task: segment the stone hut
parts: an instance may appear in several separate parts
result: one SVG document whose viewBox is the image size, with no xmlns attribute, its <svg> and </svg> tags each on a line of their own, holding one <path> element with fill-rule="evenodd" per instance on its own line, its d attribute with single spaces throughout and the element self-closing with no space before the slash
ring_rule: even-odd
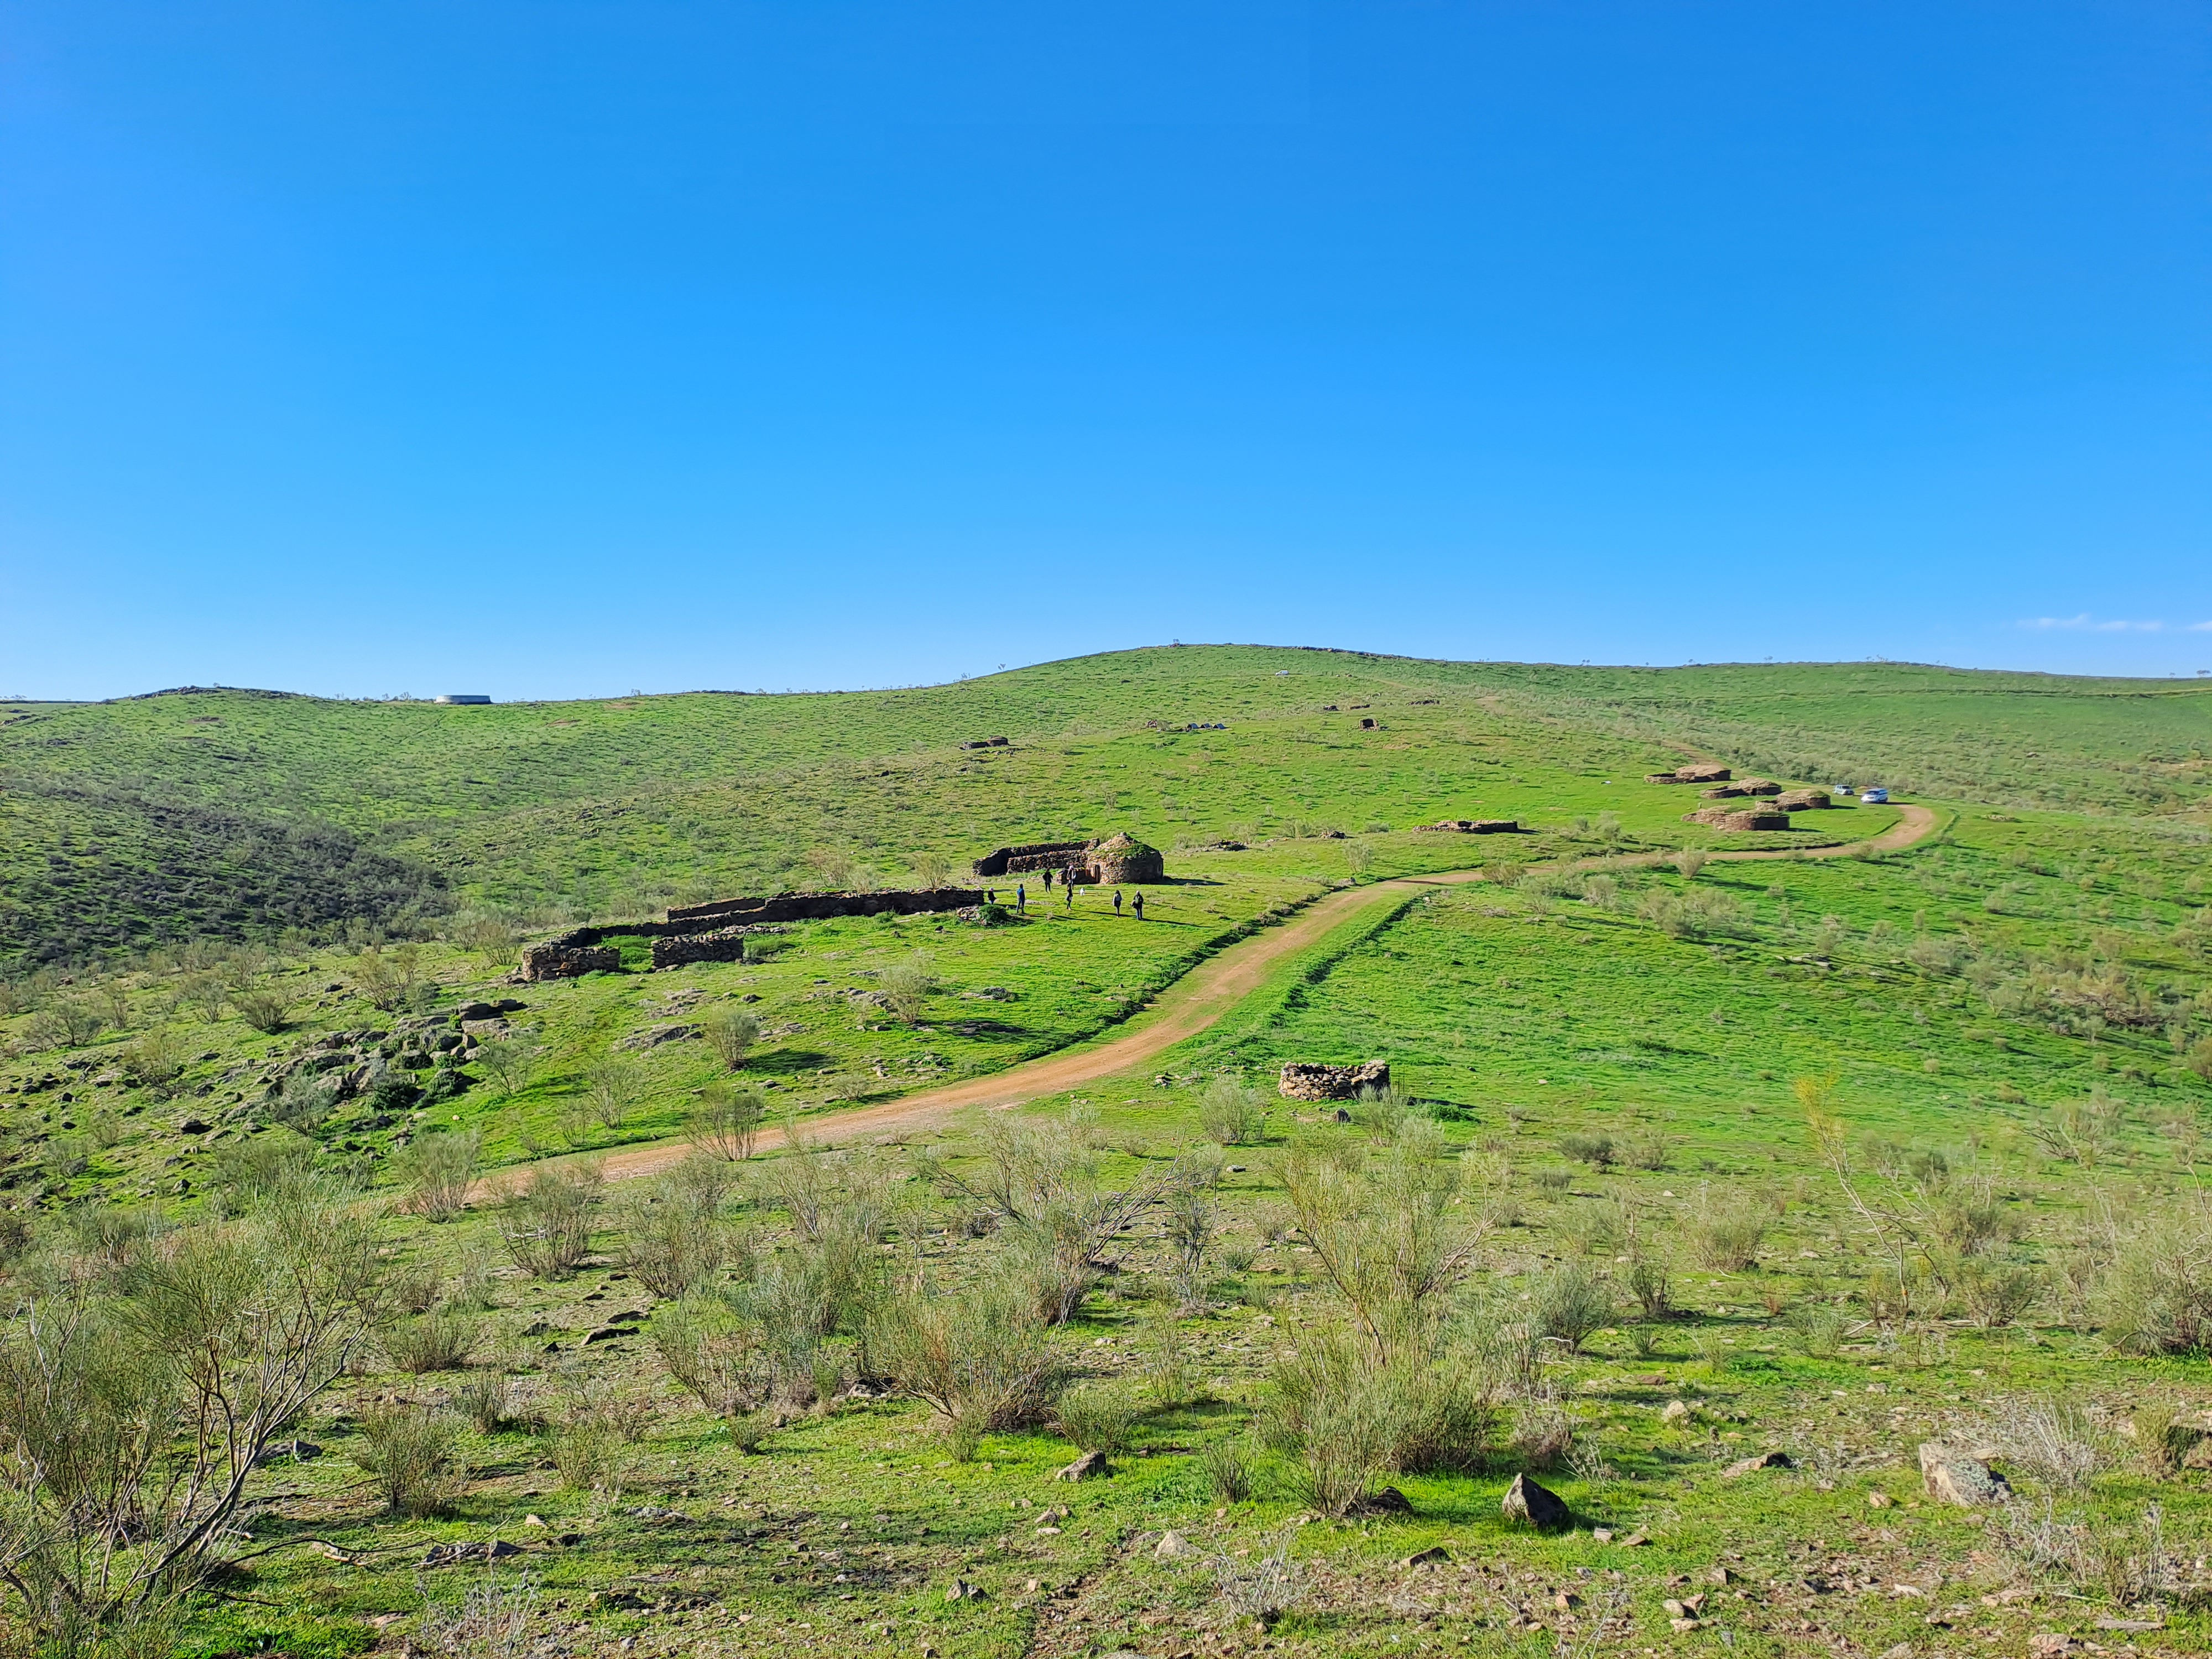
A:
<svg viewBox="0 0 2212 1659">
<path fill-rule="evenodd" d="M 1723 765 L 1699 763 L 1686 764 L 1670 773 L 1648 775 L 1645 780 L 1648 783 L 1698 785 L 1725 782 L 1731 778 L 1731 769 Z"/>
<path fill-rule="evenodd" d="M 1728 831 L 1778 830 L 1790 829 L 1791 821 L 1788 813 L 1771 807 L 1737 808 L 1715 806 L 1698 810 L 1686 815 L 1686 821 L 1702 824 Z"/>
<path fill-rule="evenodd" d="M 1820 810 L 1831 808 L 1832 802 L 1826 790 L 1815 787 L 1797 789 L 1777 793 L 1773 805 L 1786 813 L 1805 810 Z"/>
<path fill-rule="evenodd" d="M 1051 870 L 1076 884 L 1152 884 L 1165 881 L 1164 856 L 1156 849 L 1121 832 L 1090 841 L 1029 844 L 1001 848 L 973 863 L 976 878 L 1017 876 Z"/>
</svg>

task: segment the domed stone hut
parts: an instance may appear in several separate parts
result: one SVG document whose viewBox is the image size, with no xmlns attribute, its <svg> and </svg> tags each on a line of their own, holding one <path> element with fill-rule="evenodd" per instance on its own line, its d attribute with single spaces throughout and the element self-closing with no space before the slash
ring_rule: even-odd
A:
<svg viewBox="0 0 2212 1659">
<path fill-rule="evenodd" d="M 1051 869 L 1076 884 L 1158 884 L 1165 880 L 1163 854 L 1123 832 L 1091 841 L 1027 844 L 999 848 L 973 863 L 975 876 L 985 878 L 1032 873 Z"/>
<path fill-rule="evenodd" d="M 1157 884 L 1164 881 L 1164 864 L 1161 852 L 1121 832 L 1092 843 L 1089 854 L 1089 865 L 1094 880 L 1103 884 Z"/>
</svg>

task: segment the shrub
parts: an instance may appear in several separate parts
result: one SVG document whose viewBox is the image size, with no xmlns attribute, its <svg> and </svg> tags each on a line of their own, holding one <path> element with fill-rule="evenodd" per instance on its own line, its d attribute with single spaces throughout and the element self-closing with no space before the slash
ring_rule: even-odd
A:
<svg viewBox="0 0 2212 1659">
<path fill-rule="evenodd" d="M 592 1119 L 606 1129 L 619 1129 L 643 1093 L 643 1078 L 638 1064 L 626 1057 L 609 1055 L 592 1064 L 586 1073 L 586 1106 Z"/>
<path fill-rule="evenodd" d="M 2031 1135 L 2052 1158 L 2088 1168 L 2112 1156 L 2118 1147 L 2122 1114 L 2120 1103 L 2110 1097 L 2101 1085 L 2095 1085 L 2087 1100 L 2057 1103 L 2050 1107 L 2044 1117 L 2028 1125 Z"/>
<path fill-rule="evenodd" d="M 2137 1407 L 2131 1418 L 2138 1454 L 2148 1472 L 2156 1480 L 2172 1479 L 2181 1473 L 2186 1455 L 2203 1436 L 2203 1431 L 2182 1424 L 2179 1410 L 2171 1401 L 2153 1401 Z"/>
<path fill-rule="evenodd" d="M 2033 1307 L 2041 1291 L 2040 1277 L 2031 1266 L 2009 1261 L 1970 1257 L 1960 1262 L 1953 1278 L 1954 1288 L 1977 1324 L 1986 1330 L 2011 1323 Z"/>
<path fill-rule="evenodd" d="M 1212 1204 L 1200 1190 L 1188 1190 L 1172 1194 L 1166 1203 L 1165 1236 L 1173 1253 L 1168 1275 L 1179 1299 L 1181 1310 L 1188 1312 L 1203 1309 L 1212 1288 L 1211 1255 L 1218 1216 Z"/>
<path fill-rule="evenodd" d="M 224 1212 L 235 1215 L 253 1210 L 312 1186 L 321 1158 L 321 1149 L 314 1141 L 284 1128 L 274 1128 L 263 1134 L 229 1141 L 216 1149 L 212 1183 Z"/>
<path fill-rule="evenodd" d="M 403 1322 L 386 1332 L 381 1340 L 384 1350 L 393 1369 L 417 1375 L 460 1369 L 466 1364 L 480 1338 L 477 1321 L 453 1312 L 434 1311 Z"/>
<path fill-rule="evenodd" d="M 498 1431 L 512 1421 L 514 1401 L 512 1380 L 504 1370 L 494 1370 L 473 1373 L 455 1385 L 448 1401 L 452 1409 L 474 1424 L 480 1432 L 489 1435 Z"/>
<path fill-rule="evenodd" d="M 503 1206 L 499 1227 L 503 1244 L 514 1264 L 538 1278 L 562 1278 L 573 1272 L 589 1253 L 591 1229 L 590 1206 L 598 1198 L 603 1178 L 595 1165 L 570 1170 L 543 1165 L 532 1173 L 528 1185 L 513 1195 Z"/>
<path fill-rule="evenodd" d="M 355 1462 L 374 1478 L 374 1486 L 390 1512 L 414 1518 L 447 1513 L 458 1499 L 466 1471 L 458 1448 L 457 1423 L 449 1414 L 429 1407 L 403 1404 L 366 1413 L 361 1424 L 365 1447 L 355 1454 Z"/>
<path fill-rule="evenodd" d="M 707 1279 L 728 1257 L 718 1194 L 706 1195 L 667 1179 L 627 1200 L 620 1208 L 618 1223 L 624 1235 L 617 1261 L 657 1298 L 678 1298 Z"/>
<path fill-rule="evenodd" d="M 1524 1467 L 1542 1470 L 1556 1467 L 1571 1451 L 1574 1443 L 1573 1425 L 1555 1398 L 1546 1391 L 1524 1399 L 1516 1411 L 1510 1444 L 1516 1460 Z"/>
<path fill-rule="evenodd" d="M 544 1051 L 538 1046 L 520 1035 L 483 1039 L 471 1054 L 471 1063 L 477 1066 L 496 1083 L 502 1096 L 511 1097 L 527 1086 L 535 1074 L 536 1065 Z"/>
<path fill-rule="evenodd" d="M 521 936 L 514 926 L 500 916 L 481 912 L 469 912 L 458 918 L 447 930 L 447 937 L 453 943 L 479 954 L 487 967 L 512 967 L 519 958 Z"/>
<path fill-rule="evenodd" d="M 2022 1472 L 2054 1487 L 2072 1491 L 2082 1490 L 2112 1459 L 2107 1442 L 2081 1411 L 2063 1401 L 2012 1397 L 2002 1399 L 1978 1427 L 1975 1440 L 1995 1446 L 2002 1460 Z"/>
<path fill-rule="evenodd" d="M 80 1048 L 90 1043 L 106 1025 L 106 1017 L 85 1000 L 64 997 L 51 1003 L 35 1017 L 29 1026 L 33 1044 L 40 1048 Z"/>
<path fill-rule="evenodd" d="M 1702 849 L 1686 848 L 1676 854 L 1672 861 L 1685 882 L 1694 881 L 1709 861 L 1709 854 Z"/>
<path fill-rule="evenodd" d="M 2187 1353 L 2212 1346 L 2212 1227 L 2202 1212 L 2154 1218 L 2116 1242 L 2111 1267 L 2090 1302 L 2107 1340 L 2122 1351 L 2143 1354 Z"/>
<path fill-rule="evenodd" d="M 420 953 L 412 944 L 404 944 L 389 951 L 374 945 L 362 951 L 354 960 L 351 974 L 357 991 L 380 1010 L 395 1012 L 411 1004 L 420 973 Z"/>
<path fill-rule="evenodd" d="M 1578 1352 L 1589 1335 L 1612 1323 L 1614 1315 L 1612 1299 L 1597 1277 L 1583 1264 L 1571 1261 L 1562 1262 L 1541 1277 L 1533 1294 L 1529 1317 L 1538 1337 L 1564 1343 L 1571 1352 Z"/>
<path fill-rule="evenodd" d="M 1236 1078 L 1220 1077 L 1210 1082 L 1199 1102 L 1201 1130 L 1212 1140 L 1223 1146 L 1243 1145 L 1258 1141 L 1264 1133 L 1264 1097 L 1261 1091 Z"/>
<path fill-rule="evenodd" d="M 291 1000 L 272 987 L 263 985 L 234 991 L 230 1000 L 240 1018 L 252 1029 L 266 1035 L 275 1035 L 286 1028 L 291 1008 Z"/>
<path fill-rule="evenodd" d="M 1138 1413 L 1135 1403 L 1119 1389 L 1097 1386 L 1073 1389 L 1060 1396 L 1055 1409 L 1054 1421 L 1060 1436 L 1081 1451 L 1112 1455 L 1129 1451 Z"/>
<path fill-rule="evenodd" d="M 758 1094 L 716 1088 L 709 1090 L 692 1115 L 687 1126 L 687 1138 L 694 1147 L 711 1156 L 733 1163 L 750 1158 L 767 1108 Z"/>
<path fill-rule="evenodd" d="M 1662 1130 L 1652 1128 L 1625 1137 L 1618 1146 L 1620 1158 L 1632 1168 L 1656 1173 L 1666 1169 L 1671 1158 L 1674 1144 Z"/>
<path fill-rule="evenodd" d="M 1243 1558 L 1222 1553 L 1212 1559 L 1218 1601 L 1232 1618 L 1249 1618 L 1266 1629 L 1305 1600 L 1307 1577 L 1302 1567 L 1290 1556 L 1296 1530 L 1289 1528 L 1268 1539 Z"/>
<path fill-rule="evenodd" d="M 937 988 L 938 982 L 927 956 L 918 952 L 906 962 L 884 968 L 878 976 L 878 987 L 890 1011 L 905 1024 L 915 1024 L 923 1018 L 928 996 Z"/>
<path fill-rule="evenodd" d="M 921 1287 L 909 1287 L 885 1298 L 867 1322 L 866 1347 L 871 1360 L 901 1391 L 929 1405 L 948 1428 L 957 1457 L 969 1459 L 982 1433 L 1037 1421 L 1044 1413 L 1060 1378 L 1060 1367 L 1046 1339 L 1046 1328 L 1031 1300 L 1002 1279 L 969 1287 L 956 1294 L 937 1294 Z"/>
<path fill-rule="evenodd" d="M 1807 1303 L 1792 1310 L 1788 1323 L 1802 1352 L 1812 1358 L 1833 1358 L 1839 1351 L 1850 1322 L 1844 1310 L 1826 1303 Z"/>
<path fill-rule="evenodd" d="M 457 1217 L 466 1206 L 483 1142 L 482 1130 L 420 1134 L 392 1158 L 392 1172 L 404 1188 L 403 1207 L 433 1223 L 441 1223 Z"/>
<path fill-rule="evenodd" d="M 1577 1132 L 1561 1135 L 1555 1143 L 1563 1156 L 1601 1170 L 1617 1161 L 1619 1154 L 1613 1139 L 1607 1134 Z"/>
<path fill-rule="evenodd" d="M 723 1008 L 710 1015 L 702 1024 L 703 1035 L 725 1066 L 732 1073 L 742 1069 L 761 1034 L 761 1024 L 756 1017 L 741 1008 Z"/>
<path fill-rule="evenodd" d="M 287 1077 L 278 1095 L 261 1109 L 261 1115 L 272 1124 L 307 1133 L 321 1125 L 338 1103 L 338 1081 L 329 1074 L 300 1070 Z"/>
<path fill-rule="evenodd" d="M 1663 1320 L 1671 1311 L 1671 1275 L 1666 1261 L 1649 1255 L 1639 1255 L 1630 1263 L 1626 1284 L 1646 1321 Z"/>
<path fill-rule="evenodd" d="M 1252 1495 L 1251 1473 L 1241 1449 L 1235 1441 L 1221 1440 L 1208 1443 L 1200 1453 L 1200 1463 L 1211 1494 L 1222 1504 L 1243 1503 Z"/>
<path fill-rule="evenodd" d="M 431 1601 L 425 1591 L 423 1605 L 414 1619 L 411 1645 L 419 1644 L 421 1650 L 456 1659 L 520 1659 L 540 1650 L 536 1644 L 538 1589 L 526 1571 L 509 1583 L 488 1572 L 466 1586 L 457 1602 Z"/>
<path fill-rule="evenodd" d="M 124 1048 L 122 1057 L 125 1066 L 141 1085 L 164 1097 L 190 1062 L 190 1052 L 179 1036 L 167 1026 L 147 1030 Z"/>
<path fill-rule="evenodd" d="M 1699 1264 L 1716 1271 L 1742 1272 L 1755 1266 L 1766 1228 L 1765 1219 L 1739 1197 L 1714 1194 L 1710 1187 L 1703 1188 L 1686 1222 L 1686 1231 Z"/>
<path fill-rule="evenodd" d="M 1268 1443 L 1297 1462 L 1296 1481 L 1301 1498 L 1325 1514 L 1342 1516 L 1366 1498 L 1382 1473 L 1396 1470 L 1465 1469 L 1479 1462 L 1488 1443 L 1493 1408 L 1476 1367 L 1401 1357 L 1377 1365 L 1356 1329 L 1327 1327 L 1301 1332 L 1292 1354 L 1277 1363 L 1260 1416 L 1260 1431 Z"/>
<path fill-rule="evenodd" d="M 593 1492 L 611 1501 L 618 1497 L 627 1480 L 629 1457 L 621 1435 L 614 1426 L 594 1419 L 567 1421 L 555 1428 L 549 1437 L 548 1452 L 564 1487 L 573 1491 Z"/>
</svg>

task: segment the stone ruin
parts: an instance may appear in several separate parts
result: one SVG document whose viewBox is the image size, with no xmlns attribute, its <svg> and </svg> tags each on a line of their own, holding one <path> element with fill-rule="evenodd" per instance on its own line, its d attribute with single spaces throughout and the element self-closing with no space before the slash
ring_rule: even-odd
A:
<svg viewBox="0 0 2212 1659">
<path fill-rule="evenodd" d="M 1415 826 L 1416 832 L 1455 832 L 1470 834 L 1521 833 L 1521 827 L 1516 819 L 1460 819 L 1442 820 L 1433 823 Z"/>
<path fill-rule="evenodd" d="M 1054 871 L 1062 880 L 1076 884 L 1154 884 L 1165 881 L 1164 856 L 1156 849 L 1123 833 L 1087 841 L 1026 844 L 1000 848 L 975 862 L 972 868 L 976 878 L 999 878 Z"/>
<path fill-rule="evenodd" d="M 1832 807 L 1832 799 L 1826 790 L 1816 787 L 1784 791 L 1778 794 L 1773 804 L 1784 811 L 1791 812 L 1805 810 L 1826 810 Z"/>
<path fill-rule="evenodd" d="M 1716 806 L 1698 810 L 1685 815 L 1686 821 L 1732 832 L 1761 830 L 1784 830 L 1791 827 L 1791 820 L 1788 812 L 1770 807 L 1735 808 Z"/>
<path fill-rule="evenodd" d="M 770 897 L 742 897 L 696 906 L 669 908 L 663 921 L 575 928 L 524 951 L 518 976 L 525 980 L 549 980 L 619 969 L 619 951 L 602 942 L 616 933 L 649 937 L 653 968 L 667 968 L 690 962 L 742 960 L 747 935 L 792 921 L 884 914 L 908 915 L 958 910 L 983 902 L 981 890 L 946 888 L 863 893 L 837 892 L 789 894 Z"/>
<path fill-rule="evenodd" d="M 1701 791 L 1702 799 L 1718 799 L 1747 797 L 1772 797 L 1781 793 L 1784 787 L 1778 782 L 1767 779 L 1752 778 L 1725 784 Z"/>
<path fill-rule="evenodd" d="M 1731 769 L 1723 765 L 1698 763 L 1686 764 L 1670 773 L 1648 775 L 1644 781 L 1654 784 L 1711 784 L 1724 782 L 1731 779 Z"/>
<path fill-rule="evenodd" d="M 541 981 L 580 976 L 596 971 L 615 971 L 620 968 L 620 952 L 615 948 L 598 945 L 599 929 L 580 929 L 526 949 L 521 954 L 518 976 L 527 981 Z M 588 933 L 590 939 L 580 937 Z"/>
<path fill-rule="evenodd" d="M 1287 1062 L 1280 1067 L 1278 1092 L 1285 1098 L 1310 1102 L 1345 1101 L 1357 1099 L 1363 1090 L 1383 1091 L 1390 1085 L 1389 1063 L 1376 1059 L 1359 1065 L 1341 1066 L 1310 1062 Z"/>
<path fill-rule="evenodd" d="M 969 750 L 996 748 L 1006 748 L 1010 746 L 1010 739 L 1005 736 L 996 736 L 980 739 L 964 741 L 958 745 L 963 750 Z"/>
</svg>

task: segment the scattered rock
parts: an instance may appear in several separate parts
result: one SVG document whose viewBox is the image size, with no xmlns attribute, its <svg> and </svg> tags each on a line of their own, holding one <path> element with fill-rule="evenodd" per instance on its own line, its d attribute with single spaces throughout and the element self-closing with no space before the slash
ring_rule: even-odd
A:
<svg viewBox="0 0 2212 1659">
<path fill-rule="evenodd" d="M 1195 1556 L 1202 1553 L 1176 1531 L 1170 1530 L 1163 1534 L 1152 1553 L 1156 1559 L 1169 1559 Z"/>
<path fill-rule="evenodd" d="M 1357 1512 L 1365 1514 L 1393 1514 L 1407 1515 L 1413 1513 L 1413 1506 L 1402 1492 L 1394 1486 L 1386 1486 L 1360 1500 L 1355 1507 Z"/>
<path fill-rule="evenodd" d="M 1778 1451 L 1770 1451 L 1741 1460 L 1729 1466 L 1723 1473 L 1723 1479 L 1735 1479 L 1751 1473 L 1771 1468 L 1788 1468 L 1793 1467 L 1791 1460 L 1786 1454 Z"/>
<path fill-rule="evenodd" d="M 179 1132 L 184 1134 L 193 1135 L 206 1133 L 214 1127 L 197 1115 L 188 1117 L 179 1125 Z"/>
<path fill-rule="evenodd" d="M 2062 1632 L 2045 1632 L 2037 1633 L 2030 1638 L 2027 1651 L 2031 1659 L 2057 1659 L 2075 1650 L 2077 1645 L 2070 1636 Z"/>
<path fill-rule="evenodd" d="M 646 1504 L 635 1506 L 629 1512 L 635 1518 L 653 1522 L 684 1525 L 692 1524 L 692 1518 L 682 1511 Z"/>
<path fill-rule="evenodd" d="M 1870 1491 L 1865 1495 L 1869 1507 L 1875 1509 L 1883 1509 L 1892 1506 L 1894 1501 L 1887 1493 L 1878 1491 Z"/>
<path fill-rule="evenodd" d="M 322 1455 L 323 1448 L 319 1444 L 301 1439 L 293 1439 L 270 1443 L 255 1460 L 257 1465 L 266 1465 L 283 1462 L 302 1462 Z"/>
<path fill-rule="evenodd" d="M 468 1562 L 492 1562 L 522 1553 L 520 1547 L 495 1539 L 484 1543 L 457 1542 L 433 1546 L 419 1564 L 425 1568 L 434 1568 Z"/>
<path fill-rule="evenodd" d="M 1566 1527 L 1571 1522 L 1571 1512 L 1565 1500 L 1523 1474 L 1516 1474 L 1501 1502 L 1501 1510 L 1507 1520 L 1526 1523 L 1541 1531 Z"/>
<path fill-rule="evenodd" d="M 1990 1469 L 1986 1463 L 1960 1449 L 1940 1441 L 1922 1443 L 1917 1452 L 1926 1492 L 1937 1500 L 1964 1508 L 1984 1508 L 2000 1504 L 2010 1498 L 2010 1489 L 2003 1476 Z"/>
<path fill-rule="evenodd" d="M 580 1346 L 586 1346 L 637 1334 L 638 1328 L 636 1324 L 623 1325 L 606 1324 L 595 1328 L 586 1334 Z"/>
<path fill-rule="evenodd" d="M 1612 1528 L 1601 1527 L 1592 1528 L 1591 1536 L 1594 1542 L 1603 1544 L 1613 1542 L 1615 1534 Z"/>
<path fill-rule="evenodd" d="M 1096 1451 L 1087 1451 L 1058 1471 L 1054 1478 L 1059 1480 L 1075 1481 L 1107 1476 L 1111 1474 L 1110 1465 L 1104 1454 Z"/>
<path fill-rule="evenodd" d="M 1685 1401 L 1678 1399 L 1668 1401 L 1660 1413 L 1661 1421 L 1670 1424 L 1686 1421 L 1693 1415 L 1693 1408 Z"/>
<path fill-rule="evenodd" d="M 1451 1559 L 1449 1552 L 1444 1547 L 1438 1545 L 1414 1553 L 1403 1559 L 1401 1565 L 1410 1568 L 1425 1564 L 1448 1561 Z"/>
<path fill-rule="evenodd" d="M 956 1579 L 946 1589 L 945 1599 L 948 1601 L 978 1601 L 988 1599 L 988 1593 L 981 1587 L 962 1579 Z"/>
<path fill-rule="evenodd" d="M 1910 1644 L 1902 1642 L 1884 1651 L 1879 1659 L 1913 1659 L 1913 1649 Z"/>
</svg>

